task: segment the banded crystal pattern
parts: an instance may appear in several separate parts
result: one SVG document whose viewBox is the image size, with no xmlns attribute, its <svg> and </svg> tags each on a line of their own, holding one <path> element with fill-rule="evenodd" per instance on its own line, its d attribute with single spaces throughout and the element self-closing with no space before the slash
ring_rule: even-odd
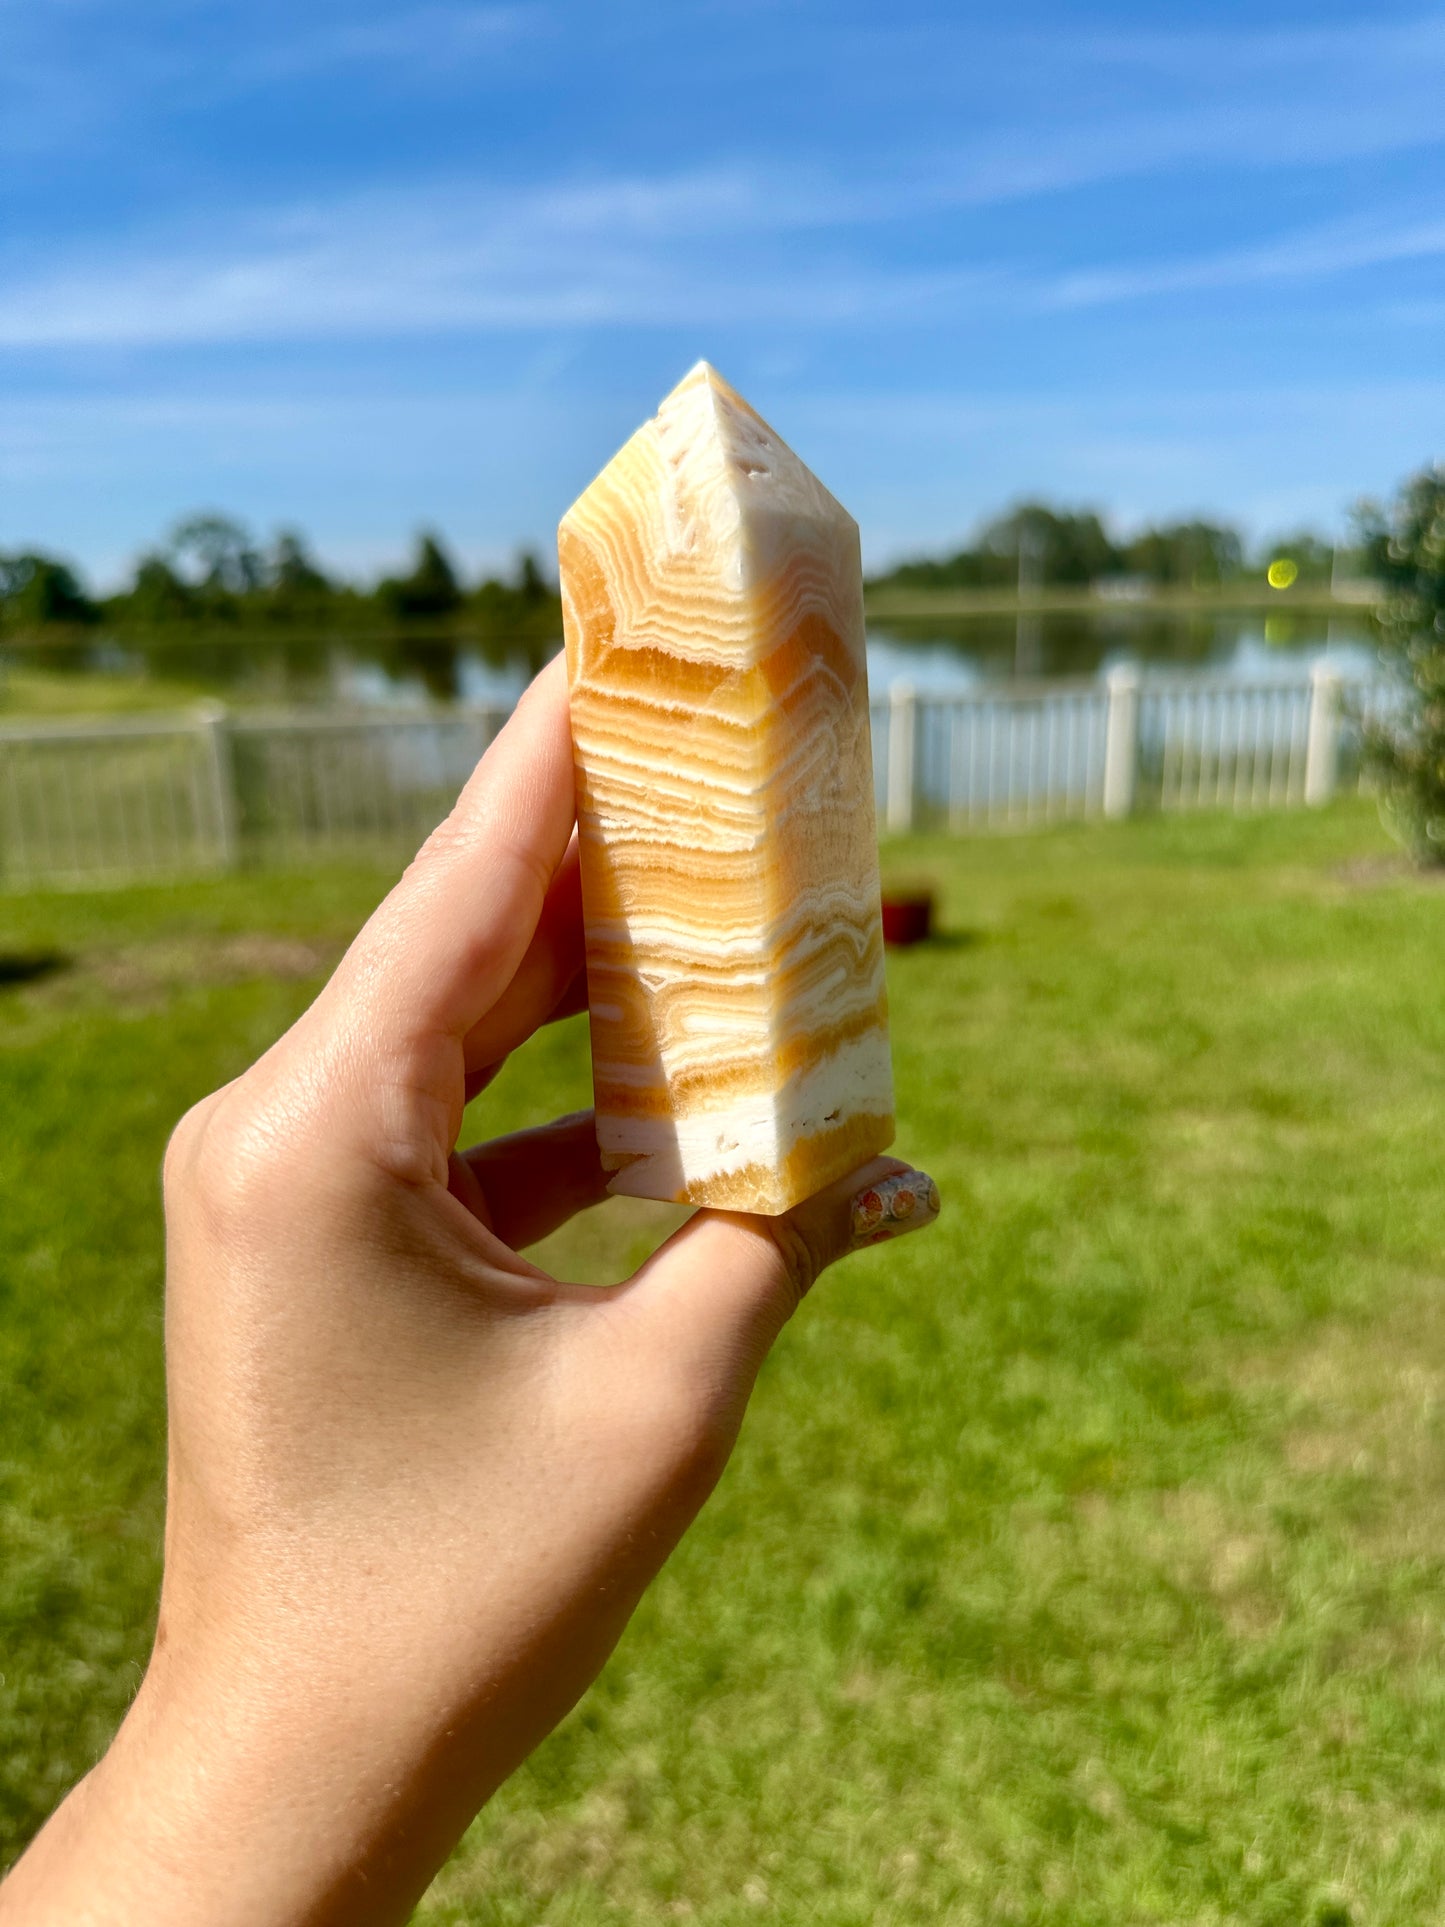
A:
<svg viewBox="0 0 1445 1927">
<path fill-rule="evenodd" d="M 893 1130 L 857 525 L 760 417 L 706 363 L 698 363 L 562 520 L 559 550 L 575 756 L 598 1140 L 613 1192 L 777 1214 L 890 1144 Z"/>
</svg>

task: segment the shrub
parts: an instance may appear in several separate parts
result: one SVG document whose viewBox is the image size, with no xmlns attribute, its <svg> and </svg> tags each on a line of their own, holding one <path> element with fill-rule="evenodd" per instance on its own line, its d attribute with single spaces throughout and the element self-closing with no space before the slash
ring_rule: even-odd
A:
<svg viewBox="0 0 1445 1927">
<path fill-rule="evenodd" d="M 1384 598 L 1376 616 L 1382 653 L 1400 680 L 1402 702 L 1392 717 L 1365 727 L 1366 764 L 1379 786 L 1388 815 L 1422 862 L 1445 864 L 1445 467 L 1435 466 L 1408 479 L 1387 511 L 1368 505 L 1359 514 L 1369 567 L 1384 586 Z"/>
</svg>

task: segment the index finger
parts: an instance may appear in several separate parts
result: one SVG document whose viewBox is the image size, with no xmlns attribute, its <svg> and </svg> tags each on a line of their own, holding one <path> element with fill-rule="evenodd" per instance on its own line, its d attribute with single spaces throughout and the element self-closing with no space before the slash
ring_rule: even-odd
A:
<svg viewBox="0 0 1445 1927">
<path fill-rule="evenodd" d="M 346 995 L 364 1002 L 370 1023 L 391 1040 L 407 1036 L 465 1036 L 506 989 L 528 949 L 554 875 L 564 858 L 575 818 L 574 779 L 564 660 L 559 656 L 537 676 L 473 773 L 452 812 L 431 836 L 358 937 L 343 967 Z"/>
</svg>

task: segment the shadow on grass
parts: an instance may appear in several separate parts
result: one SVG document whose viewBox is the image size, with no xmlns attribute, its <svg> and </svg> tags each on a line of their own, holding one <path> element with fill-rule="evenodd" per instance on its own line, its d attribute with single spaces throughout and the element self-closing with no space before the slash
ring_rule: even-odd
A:
<svg viewBox="0 0 1445 1927">
<path fill-rule="evenodd" d="M 33 952 L 0 952 L 0 989 L 28 984 L 50 977 L 70 967 L 72 959 L 64 953 L 57 951 L 37 951 Z"/>
<path fill-rule="evenodd" d="M 917 948 L 939 951 L 959 951 L 977 947 L 985 941 L 985 933 L 978 929 L 935 929 Z"/>
<path fill-rule="evenodd" d="M 935 929 L 926 936 L 907 942 L 887 942 L 888 954 L 961 951 L 978 947 L 986 941 L 986 932 L 974 929 Z"/>
</svg>

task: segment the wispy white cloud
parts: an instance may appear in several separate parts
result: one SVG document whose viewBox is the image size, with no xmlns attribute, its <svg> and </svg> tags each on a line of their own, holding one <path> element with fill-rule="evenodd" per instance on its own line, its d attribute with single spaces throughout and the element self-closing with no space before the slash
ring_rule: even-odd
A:
<svg viewBox="0 0 1445 1927">
<path fill-rule="evenodd" d="M 770 311 L 777 319 L 843 323 L 904 313 L 1083 308 L 1217 288 L 1318 277 L 1435 254 L 1431 222 L 1313 234 L 1173 259 L 1100 262 L 1051 276 L 1002 261 L 898 271 L 865 231 L 894 236 L 972 210 L 1201 167 L 1268 170 L 1445 141 L 1445 18 L 1400 27 L 1129 35 L 971 35 L 973 65 L 999 76 L 999 104 L 987 131 L 881 154 L 872 142 L 831 158 L 799 150 L 783 165 L 737 156 L 667 172 L 547 183 L 510 193 L 421 179 L 406 187 L 262 210 L 211 208 L 203 231 L 176 226 L 57 249 L 47 229 L 44 266 L 21 272 L 14 240 L 8 277 L 0 268 L 0 341 L 12 347 L 354 337 L 444 329 L 688 322 Z M 106 118 L 104 94 L 243 90 L 364 64 L 382 73 L 444 74 L 548 25 L 554 10 L 537 4 L 468 4 L 438 0 L 380 10 L 299 16 L 300 25 L 254 37 L 223 59 L 182 31 L 82 69 L 22 45 L 6 71 L 10 98 L 0 120 L 0 152 L 56 139 L 80 141 Z M 921 96 L 957 71 L 948 33 L 931 35 L 932 63 L 905 59 Z M 851 58 L 876 52 L 883 86 L 911 45 L 904 33 L 854 40 Z M 846 237 L 846 250 L 780 260 L 769 236 Z M 1108 92 L 1117 72 L 1133 77 L 1124 98 Z M 705 243 L 735 243 L 726 265 Z M 1061 114 L 1040 114 L 1039 99 L 1064 101 Z M 923 111 L 919 127 L 949 124 Z"/>
<path fill-rule="evenodd" d="M 480 5 L 426 4 L 370 18 L 354 18 L 302 29 L 292 36 L 269 39 L 229 64 L 222 85 L 231 91 L 364 65 L 408 69 L 426 74 L 453 73 L 457 63 L 494 53 L 499 45 L 540 25 L 544 10 L 536 4 Z"/>
<path fill-rule="evenodd" d="M 1207 253 L 1193 258 L 1077 272 L 1059 277 L 1042 292 L 1046 306 L 1080 308 L 1166 296 L 1287 281 L 1324 279 L 1365 269 L 1445 257 L 1445 220 L 1428 220 L 1394 228 L 1359 224 L 1339 225 L 1283 235 L 1259 246 Z"/>
<path fill-rule="evenodd" d="M 187 16 L 202 11 L 196 0 L 172 0 L 162 10 L 175 17 L 164 25 L 153 17 L 139 34 L 128 10 L 79 0 L 48 0 L 43 10 L 30 6 L 9 19 L 0 7 L 5 103 L 0 116 L 0 151 L 20 160 L 49 152 L 89 151 L 115 140 L 127 122 L 210 107 L 304 80 L 344 82 L 363 68 L 392 87 L 443 81 L 450 85 L 508 45 L 544 27 L 550 14 L 541 0 L 518 0 L 511 4 L 476 4 L 474 0 L 437 0 L 319 20 L 298 9 L 286 29 L 250 19 L 247 30 L 227 40 L 224 17 L 205 34 Z"/>
<path fill-rule="evenodd" d="M 829 36 L 834 58 L 868 73 L 870 97 L 923 125 L 968 114 L 995 133 L 971 149 L 986 192 L 997 178 L 1067 185 L 1150 173 L 1199 161 L 1230 169 L 1325 166 L 1442 141 L 1439 99 L 1445 82 L 1445 16 L 1435 12 L 1410 21 L 1383 22 L 1365 11 L 1351 24 L 1282 29 L 1267 25 L 1194 28 L 991 28 L 972 21 L 910 28 L 905 20 Z"/>
<path fill-rule="evenodd" d="M 938 23 L 910 31 L 905 18 L 868 31 L 831 26 L 811 55 L 817 83 L 853 90 L 861 74 L 879 110 L 893 106 L 919 128 L 973 122 L 983 130 L 965 142 L 941 140 L 913 166 L 894 150 L 881 112 L 852 140 L 812 144 L 818 166 L 849 182 L 854 199 L 866 204 L 874 175 L 912 177 L 918 206 L 986 204 L 1205 163 L 1226 168 L 1316 167 L 1445 141 L 1438 100 L 1445 85 L 1445 15 L 1404 22 L 1361 22 L 1288 31 L 1268 28 L 1034 32 Z M 154 0 L 148 11 L 176 15 L 175 31 L 134 32 L 131 11 L 114 0 L 86 6 L 51 0 L 44 8 L 17 9 L 5 56 L 6 108 L 0 119 L 0 148 L 29 151 L 105 141 L 124 123 L 256 93 L 304 78 L 344 80 L 363 66 L 381 87 L 450 83 L 505 47 L 563 24 L 549 57 L 563 85 L 576 84 L 578 63 L 594 62 L 603 86 L 619 48 L 608 40 L 608 10 L 544 0 L 373 0 L 350 15 L 328 8 L 277 11 Z M 762 95 L 797 78 L 774 64 L 779 36 L 747 40 L 747 80 Z M 649 40 L 646 71 L 667 76 L 667 49 L 650 10 L 634 27 Z M 207 21 L 205 33 L 186 27 L 186 15 Z M 69 24 L 84 13 L 83 39 Z"/>
<path fill-rule="evenodd" d="M 68 267 L 0 284 L 0 346 L 19 347 L 139 346 L 275 339 L 341 339 L 443 331 L 708 322 L 757 317 L 827 325 L 907 315 L 920 298 L 984 296 L 998 278 L 988 270 L 879 274 L 865 264 L 799 262 L 785 250 L 757 246 L 722 257 L 715 244 L 719 236 L 773 237 L 826 218 L 803 185 L 791 201 L 786 186 L 752 173 L 722 171 L 565 184 L 512 194 L 439 187 L 296 206 L 227 225 L 226 243 L 216 242 L 216 226 L 78 260 Z"/>
<path fill-rule="evenodd" d="M 884 217 L 885 187 L 861 206 L 802 171 L 770 176 L 749 168 L 554 183 L 512 193 L 453 185 L 308 202 L 101 251 L 0 284 L 0 346 L 35 349 L 377 338 L 444 332 L 749 323 L 764 315 L 773 323 L 831 328 L 1080 310 L 1285 282 L 1314 281 L 1445 256 L 1445 219 L 1345 224 L 1286 232 L 1247 247 L 1042 272 L 1004 260 L 902 267 L 873 252 L 863 231 Z M 908 186 L 895 184 L 894 218 L 908 205 Z M 798 231 L 811 230 L 815 246 L 799 247 Z M 817 245 L 819 233 L 851 245 Z"/>
<path fill-rule="evenodd" d="M 718 351 L 863 518 L 873 554 L 945 538 L 1013 490 L 1041 487 L 1133 511 L 1197 505 L 1232 513 L 1309 488 L 1339 500 L 1416 460 L 1420 423 L 1445 418 L 1438 391 L 1351 389 L 1363 316 L 1405 366 L 1430 369 L 1445 223 L 1421 178 L 1445 140 L 1445 15 L 1305 28 L 1097 30 L 1137 8 L 1076 9 L 1050 34 L 980 26 L 975 9 L 835 7 L 830 0 L 715 0 L 659 21 L 643 0 L 170 0 L 0 0 L 0 167 L 7 214 L 0 252 L 0 489 L 7 528 L 67 542 L 108 527 L 117 553 L 197 499 L 299 520 L 334 542 L 394 539 L 413 514 L 533 540 L 656 394 L 635 371 L 674 338 L 590 339 L 605 330 L 675 329 Z M 1033 393 L 851 394 L 848 384 L 916 361 L 917 379 L 959 361 Z M 1170 375 L 1252 368 L 1258 389 L 1170 403 Z M 1339 372 L 1342 390 L 1291 402 L 1265 380 L 1304 361 Z M 1127 335 L 1153 398 L 1092 393 L 1116 376 Z M 443 393 L 459 366 L 493 370 L 497 395 Z M 320 400 L 295 371 L 325 369 L 324 382 L 356 392 Z M 479 483 L 485 447 L 506 447 L 505 473 Z M 1289 329 L 1316 314 L 1298 356 Z M 282 366 L 292 391 L 262 392 Z M 32 399 L 47 380 L 71 399 Z M 278 352 L 204 352 L 266 342 Z"/>
<path fill-rule="evenodd" d="M 1168 27 L 1131 25 L 1126 32 L 1116 25 L 1060 28 L 1048 31 L 1000 29 L 990 37 L 997 48 L 1012 47 L 1016 58 L 1051 67 L 1073 69 L 1081 62 L 1122 71 L 1137 71 L 1187 87 L 1211 80 L 1238 81 L 1243 73 L 1254 74 L 1261 85 L 1286 97 L 1301 79 L 1325 67 L 1340 74 L 1393 71 L 1445 58 L 1445 18 L 1437 13 L 1390 20 L 1362 11 L 1355 20 L 1297 24 L 1213 24 Z"/>
</svg>

